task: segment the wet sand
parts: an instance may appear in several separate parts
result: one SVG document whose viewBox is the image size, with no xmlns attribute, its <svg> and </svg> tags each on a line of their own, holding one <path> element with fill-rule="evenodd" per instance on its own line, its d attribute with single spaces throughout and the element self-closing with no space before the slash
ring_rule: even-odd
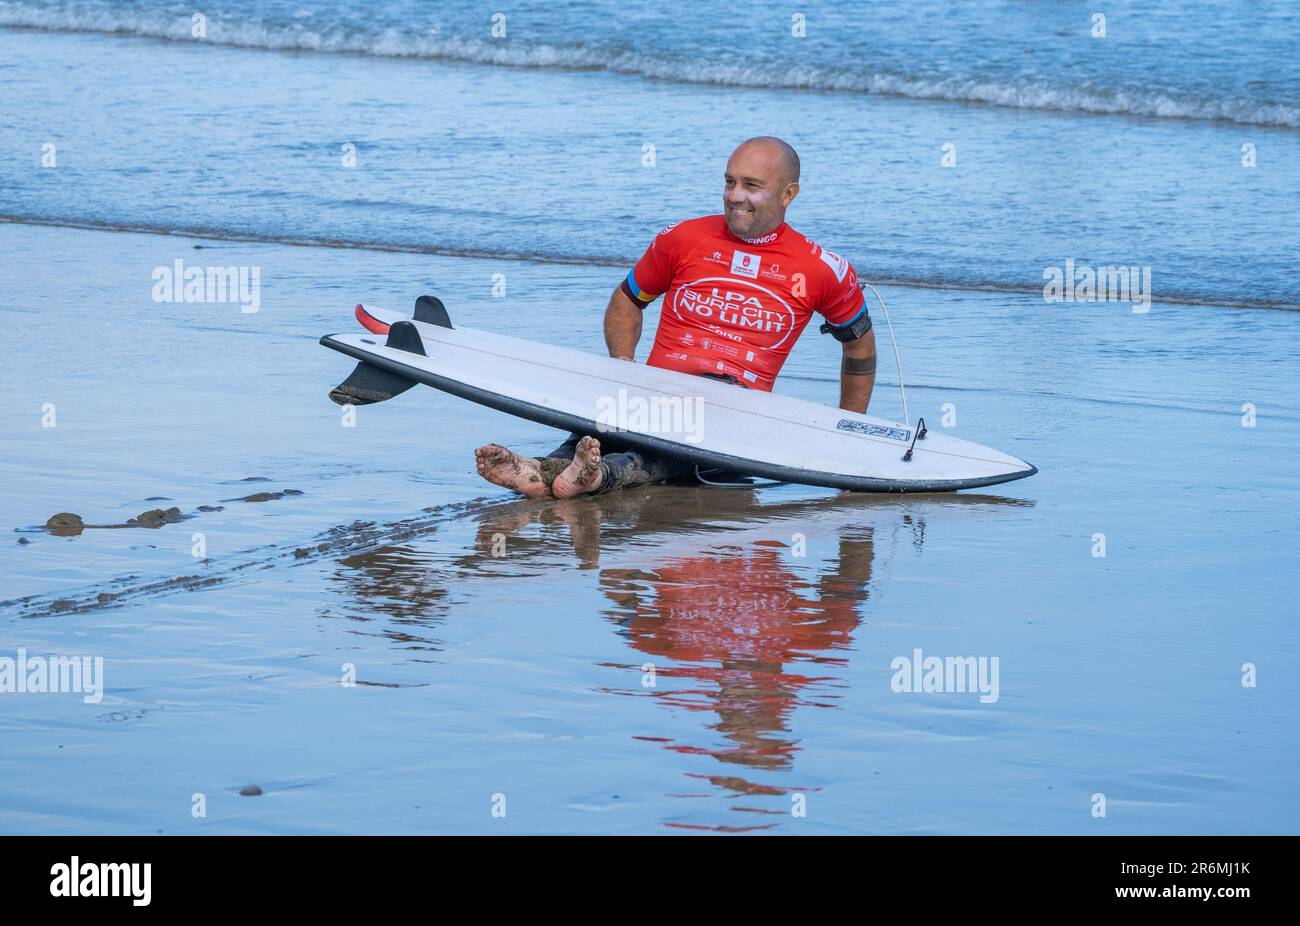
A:
<svg viewBox="0 0 1300 926">
<path fill-rule="evenodd" d="M 572 501 L 520 500 L 477 479 L 472 449 L 492 440 L 529 453 L 553 448 L 560 434 L 423 388 L 359 413 L 353 429 L 326 396 L 351 365 L 315 343 L 320 334 L 354 328 L 349 309 L 359 299 L 397 308 L 433 291 L 465 325 L 512 332 L 527 318 L 546 341 L 601 351 L 600 311 L 618 276 L 608 269 L 508 262 L 513 299 L 487 295 L 498 261 L 211 241 L 0 224 L 11 298 L 0 310 L 11 339 L 0 442 L 4 655 L 102 656 L 104 695 L 0 693 L 0 831 L 8 833 L 456 832 L 1077 833 L 1289 832 L 1297 827 L 1293 606 L 1298 495 L 1291 480 L 1300 427 L 1292 391 L 1299 366 L 1290 313 L 1158 305 L 1144 316 L 1110 305 L 1051 306 L 1022 295 L 885 288 L 910 382 L 908 405 L 935 421 L 953 403 L 957 435 L 1004 449 L 1038 465 L 1039 476 L 978 495 L 876 497 L 789 486 L 752 489 L 654 487 Z M 154 303 L 152 268 L 187 257 L 262 267 L 262 308 Z M 917 652 L 942 657 L 998 657 L 998 694 L 894 691 L 892 662 Z M 777 390 L 833 402 L 837 356 L 811 332 L 798 345 Z M 56 512 L 105 526 L 174 506 L 185 518 L 147 529 L 91 530 L 60 537 L 43 527 Z M 896 417 L 898 398 L 886 371 L 871 411 Z M 1242 687 L 1244 663 L 1257 667 L 1258 687 Z M 1244 403 L 1256 408 L 1256 427 L 1242 427 Z M 206 796 L 206 817 L 192 815 L 194 794 Z"/>
</svg>

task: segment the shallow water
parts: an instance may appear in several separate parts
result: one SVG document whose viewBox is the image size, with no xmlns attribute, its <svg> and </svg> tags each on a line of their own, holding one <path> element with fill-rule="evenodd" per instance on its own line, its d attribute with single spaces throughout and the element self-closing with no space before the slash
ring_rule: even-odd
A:
<svg viewBox="0 0 1300 926">
<path fill-rule="evenodd" d="M 867 20 L 811 6 L 806 42 L 791 45 L 788 9 L 760 3 L 743 23 L 698 4 L 693 20 L 592 2 L 510 13 L 511 42 L 490 40 L 486 7 L 236 0 L 208 8 L 209 36 L 191 41 L 189 7 L 121 2 L 0 3 L 0 311 L 7 339 L 0 444 L 0 655 L 102 657 L 102 695 L 0 692 L 0 833 L 1286 833 L 1298 830 L 1295 606 L 1299 426 L 1296 257 L 1300 142 L 1300 34 L 1292 4 L 1118 4 L 1108 9 L 1109 39 L 1088 36 L 1090 6 L 875 3 Z M 477 478 L 472 449 L 492 441 L 537 454 L 557 445 L 560 433 L 425 388 L 359 412 L 352 428 L 326 394 L 353 366 L 316 339 L 355 328 L 356 301 L 403 309 L 424 291 L 442 297 L 456 322 L 603 354 L 600 316 L 610 293 L 660 225 L 717 210 L 724 158 L 745 135 L 786 134 L 803 155 L 804 186 L 788 218 L 880 285 L 898 336 L 911 417 L 1034 462 L 1037 476 L 980 493 L 880 497 L 798 487 L 653 487 L 567 502 L 522 500 Z M 1153 304 L 1044 302 L 1043 271 L 1066 262 L 1150 267 Z M 259 271 L 257 312 L 229 302 L 157 302 L 154 272 L 177 262 Z M 997 658 L 996 691 L 897 692 L 894 663 L 925 656 Z M 795 346 L 776 391 L 835 403 L 839 350 L 812 330 Z M 884 313 L 874 313 L 882 356 L 872 414 L 903 417 Z M 183 521 L 55 535 L 41 526 L 60 511 L 106 526 L 175 505 Z"/>
<path fill-rule="evenodd" d="M 152 303 L 148 270 L 186 242 L 144 235 L 0 225 L 0 245 L 25 270 L 19 298 L 4 309 L 17 394 L 4 408 L 2 522 L 17 530 L 1 549 L 5 651 L 104 657 L 104 700 L 88 705 L 77 695 L 0 695 L 5 832 L 729 832 L 1285 832 L 1295 827 L 1291 598 L 1297 505 L 1284 466 L 1300 433 L 1289 391 L 1297 360 L 1286 313 L 1163 306 L 1143 315 L 1096 307 L 1069 321 L 1023 297 L 886 288 L 908 356 L 913 415 L 955 403 L 959 434 L 1022 454 L 1042 471 L 997 493 L 880 498 L 789 486 L 752 489 L 657 487 L 566 503 L 518 500 L 476 479 L 470 449 L 489 440 L 543 452 L 557 433 L 425 389 L 361 412 L 352 430 L 324 395 L 351 364 L 314 343 L 320 332 L 351 329 L 350 291 L 398 305 L 383 281 L 436 279 L 443 294 L 466 291 L 486 269 L 473 260 L 240 243 L 202 252 L 204 260 L 258 263 L 269 281 L 262 310 Z M 533 312 L 555 320 L 554 340 L 596 350 L 598 306 L 577 295 L 609 289 L 608 270 L 520 264 Z M 999 657 L 999 695 L 894 693 L 892 659 L 924 654 Z M 156 529 L 90 530 L 71 538 L 32 531 L 58 510 L 106 524 L 167 504 L 195 517 Z M 800 342 L 781 390 L 825 401 L 836 389 L 825 342 Z M 518 303 L 448 299 L 453 318 L 504 331 Z M 228 499 L 285 487 L 304 493 L 258 504 Z M 152 583 L 185 575 L 212 581 L 195 591 Z M 1240 666 L 1257 663 L 1261 685 L 1243 689 Z M 1255 429 L 1240 426 L 1243 400 L 1260 408 Z M 882 384 L 876 413 L 897 410 L 897 398 Z M 1107 818 L 1090 816 L 1092 794 L 1107 795 Z M 55 403 L 57 427 L 41 428 L 42 403 Z M 207 795 L 207 817 L 190 816 L 193 794 Z M 505 794 L 507 817 L 492 817 L 493 794 Z M 791 816 L 793 794 L 806 795 L 806 817 Z M 207 541 L 206 562 L 191 555 L 196 533 Z M 1106 534 L 1106 557 L 1093 557 L 1094 533 Z M 356 687 L 340 684 L 345 662 L 355 665 Z M 959 316 L 981 332 L 952 337 Z"/>
</svg>

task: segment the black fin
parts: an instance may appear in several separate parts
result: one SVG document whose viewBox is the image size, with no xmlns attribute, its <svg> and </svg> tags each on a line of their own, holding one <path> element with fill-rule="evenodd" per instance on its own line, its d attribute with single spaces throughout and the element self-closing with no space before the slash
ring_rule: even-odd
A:
<svg viewBox="0 0 1300 926">
<path fill-rule="evenodd" d="M 385 347 L 397 349 L 423 356 L 427 355 L 418 331 L 411 322 L 405 321 L 394 322 L 390 327 Z"/>
<path fill-rule="evenodd" d="M 331 400 L 340 405 L 366 405 L 384 401 L 401 394 L 417 384 L 417 382 L 364 362 L 357 363 L 354 370 L 345 381 L 330 391 L 329 396 Z"/>
<path fill-rule="evenodd" d="M 414 318 L 419 321 L 447 328 L 453 328 L 449 318 L 449 314 L 443 303 L 438 298 L 427 295 L 423 295 L 416 300 Z"/>
</svg>

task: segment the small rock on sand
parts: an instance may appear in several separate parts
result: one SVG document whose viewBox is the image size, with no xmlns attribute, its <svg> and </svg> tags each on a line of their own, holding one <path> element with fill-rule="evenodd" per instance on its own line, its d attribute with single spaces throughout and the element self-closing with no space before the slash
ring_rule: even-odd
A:
<svg viewBox="0 0 1300 926">
<path fill-rule="evenodd" d="M 165 510 L 161 509 L 151 509 L 142 513 L 135 518 L 129 520 L 127 523 L 141 526 L 152 527 L 181 520 L 182 515 L 178 507 L 172 507 Z"/>
</svg>

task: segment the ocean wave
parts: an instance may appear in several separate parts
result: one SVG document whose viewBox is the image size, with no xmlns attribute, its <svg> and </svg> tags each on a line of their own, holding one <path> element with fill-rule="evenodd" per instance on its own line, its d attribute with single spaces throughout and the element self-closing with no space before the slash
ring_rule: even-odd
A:
<svg viewBox="0 0 1300 926">
<path fill-rule="evenodd" d="M 192 38 L 190 14 L 122 11 L 78 5 L 40 6 L 0 1 L 0 26 L 54 32 L 84 32 L 279 51 L 313 52 L 452 61 L 506 67 L 601 71 L 685 84 L 856 93 L 1044 111 L 1228 122 L 1271 127 L 1300 128 L 1300 105 L 1234 97 L 1208 97 L 1170 89 L 1115 89 L 1074 87 L 1038 81 L 971 77 L 939 77 L 883 72 L 850 71 L 841 67 L 754 63 L 702 62 L 625 48 L 582 44 L 562 45 L 493 40 L 337 26 L 318 29 L 303 21 L 277 24 L 209 16 L 205 39 Z"/>
</svg>

